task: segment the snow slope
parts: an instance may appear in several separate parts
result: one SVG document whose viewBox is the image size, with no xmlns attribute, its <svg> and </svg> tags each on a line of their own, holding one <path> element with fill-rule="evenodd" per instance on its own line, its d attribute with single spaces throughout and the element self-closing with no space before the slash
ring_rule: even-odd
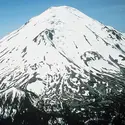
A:
<svg viewBox="0 0 125 125">
<path fill-rule="evenodd" d="M 33 92 L 39 95 L 45 95 L 45 99 L 50 99 L 52 104 L 56 100 L 55 96 L 59 99 L 63 99 L 72 98 L 78 100 L 82 100 L 84 96 L 89 96 L 90 90 L 94 92 L 95 91 L 101 94 L 105 93 L 111 89 L 112 85 L 106 83 L 105 80 L 103 81 L 102 75 L 109 77 L 114 77 L 118 76 L 121 72 L 121 67 L 125 67 L 125 36 L 124 36 L 113 28 L 106 26 L 82 13 L 76 9 L 71 7 L 65 6 L 55 7 L 50 8 L 38 16 L 33 18 L 27 22 L 21 27 L 3 38 L 0 41 L 0 93 L 6 92 L 11 88 L 28 90 Z M 98 87 L 99 86 L 96 80 L 92 87 L 86 83 L 91 80 L 91 75 L 100 78 L 103 82 L 106 88 L 104 93 L 103 88 Z M 119 91 L 122 91 L 122 88 L 119 88 Z M 13 92 L 13 99 L 15 94 Z"/>
<path fill-rule="evenodd" d="M 122 34 L 125 36 L 125 33 Z"/>
</svg>

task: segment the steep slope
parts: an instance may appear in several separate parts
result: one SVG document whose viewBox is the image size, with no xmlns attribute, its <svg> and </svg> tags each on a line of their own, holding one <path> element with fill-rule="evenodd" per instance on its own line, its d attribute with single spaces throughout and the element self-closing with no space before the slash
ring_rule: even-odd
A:
<svg viewBox="0 0 125 125">
<path fill-rule="evenodd" d="M 17 89 L 13 87 L 1 93 L 0 94 L 0 115 L 1 115 L 5 118 L 11 116 L 13 117 L 16 113 L 27 110 L 29 110 L 27 109 L 32 107 L 30 106 L 35 106 L 38 99 L 38 97 L 33 93 L 25 90 L 25 91 Z"/>
<path fill-rule="evenodd" d="M 83 102 L 86 98 L 93 102 L 95 97 L 90 98 L 91 95 L 99 95 L 97 96 L 108 94 L 112 92 L 117 93 L 124 91 L 124 83 L 125 51 L 125 36 L 124 36 L 113 28 L 106 26 L 95 20 L 89 17 L 77 10 L 73 8 L 65 6 L 60 7 L 53 7 L 49 9 L 40 15 L 31 19 L 20 28 L 6 36 L 0 40 L 0 93 L 6 93 L 9 89 L 14 88 L 12 91 L 16 89 L 28 90 L 42 96 L 42 98 L 48 101 L 52 104 L 60 102 L 63 100 L 70 100 L 75 106 L 74 100 L 79 102 Z M 115 79 L 116 83 L 112 84 Z M 12 94 L 12 98 L 15 94 Z"/>
</svg>

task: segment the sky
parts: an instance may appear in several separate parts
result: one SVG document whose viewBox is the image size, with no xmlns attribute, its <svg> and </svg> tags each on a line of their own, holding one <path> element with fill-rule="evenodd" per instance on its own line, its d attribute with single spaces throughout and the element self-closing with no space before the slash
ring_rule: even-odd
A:
<svg viewBox="0 0 125 125">
<path fill-rule="evenodd" d="M 87 15 L 101 22 L 106 25 L 109 25 L 113 27 L 122 32 L 125 32 L 125 0 L 0 0 L 0 38 L 1 38 L 21 26 L 31 18 L 40 14 L 50 7 L 55 6 L 62 6 L 64 5 L 73 7 L 81 11 Z"/>
</svg>

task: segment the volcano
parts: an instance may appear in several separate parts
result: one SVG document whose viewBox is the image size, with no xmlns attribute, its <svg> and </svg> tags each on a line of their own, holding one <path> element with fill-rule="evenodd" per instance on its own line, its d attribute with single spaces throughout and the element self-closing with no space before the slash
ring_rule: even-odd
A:
<svg viewBox="0 0 125 125">
<path fill-rule="evenodd" d="M 66 6 L 61 6 L 59 7 L 52 7 L 47 10 L 38 16 L 31 19 L 18 29 L 4 37 L 0 41 L 0 109 L 0 114 L 2 114 L 2 117 L 7 117 L 12 116 L 17 113 L 21 109 L 22 103 L 28 100 L 33 107 L 37 107 L 37 103 L 40 96 L 47 105 L 57 105 L 55 112 L 62 108 L 64 102 L 72 107 L 72 111 L 81 112 L 96 102 L 99 104 L 95 106 L 97 106 L 102 103 L 108 105 L 112 104 L 112 100 L 104 99 L 110 96 L 111 94 L 111 98 L 125 92 L 125 37 L 123 34 L 112 27 L 104 25 L 101 23 L 89 17 L 78 10 L 74 8 Z M 60 106 L 58 109 L 58 104 Z"/>
</svg>

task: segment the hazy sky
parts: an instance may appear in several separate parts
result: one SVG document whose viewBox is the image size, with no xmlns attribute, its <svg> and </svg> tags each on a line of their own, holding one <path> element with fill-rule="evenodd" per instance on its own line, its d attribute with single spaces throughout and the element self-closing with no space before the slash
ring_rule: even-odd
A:
<svg viewBox="0 0 125 125">
<path fill-rule="evenodd" d="M 113 26 L 115 28 L 123 32 L 125 32 L 125 0 L 0 0 L 0 38 L 12 31 L 18 28 L 34 16 L 38 15 L 44 11 L 48 8 L 52 6 L 58 6 L 65 5 L 74 7 L 78 9 L 89 16 L 107 25 Z"/>
</svg>

